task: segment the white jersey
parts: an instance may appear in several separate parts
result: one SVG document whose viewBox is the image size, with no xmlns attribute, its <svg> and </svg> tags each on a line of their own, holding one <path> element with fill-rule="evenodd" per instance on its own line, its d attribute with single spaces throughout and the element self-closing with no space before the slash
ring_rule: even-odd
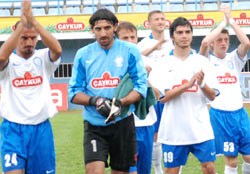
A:
<svg viewBox="0 0 250 174">
<path fill-rule="evenodd" d="M 146 63 L 145 61 L 145 65 L 151 66 L 152 69 L 154 65 L 157 61 L 168 55 L 170 51 L 174 48 L 173 44 L 170 38 L 169 37 L 165 37 L 166 42 L 162 44 L 162 48 L 158 50 L 154 50 L 152 53 L 147 56 L 149 59 Z M 159 40 L 154 39 L 152 35 L 151 33 L 151 35 L 141 40 L 137 45 L 139 49 L 141 52 L 147 50 L 145 49 L 151 48 L 159 42 Z M 166 32 L 165 35 L 166 36 L 167 36 Z"/>
<path fill-rule="evenodd" d="M 46 49 L 35 50 L 35 53 L 29 59 L 25 59 L 21 57 L 14 53 L 10 54 L 9 62 L 6 68 L 2 71 L 0 71 L 0 84 L 2 92 L 0 107 L 0 116 L 9 121 L 21 124 L 26 124 L 35 125 L 40 123 L 53 116 L 57 113 L 57 109 L 52 100 L 51 94 L 50 83 L 50 77 L 60 63 L 60 59 L 54 63 L 50 61 L 49 54 L 49 48 L 44 48 Z"/>
<path fill-rule="evenodd" d="M 136 115 L 134 115 L 135 119 L 134 117 L 135 122 L 135 126 L 137 127 L 148 126 L 152 126 L 157 120 L 156 111 L 155 113 L 154 106 L 150 106 L 149 108 L 149 112 L 144 120 L 139 119 Z"/>
<path fill-rule="evenodd" d="M 207 106 L 206 102 L 206 98 L 199 86 L 196 83 L 184 93 L 177 97 L 165 103 L 163 111 L 160 125 L 158 135 L 158 142 L 171 145 L 184 145 L 200 143 L 214 138 L 213 132 L 212 128 L 210 124 L 210 120 Z M 169 56 L 164 59 L 159 63 L 157 68 L 153 69 L 149 77 L 150 82 L 163 93 L 167 90 L 173 89 L 190 80 L 195 73 L 201 70 L 205 73 L 204 81 L 211 87 L 212 87 L 214 79 L 215 78 L 210 71 L 209 62 L 206 58 L 197 54 L 191 53 L 184 61 L 174 56 L 173 55 L 173 51 Z"/>
<path fill-rule="evenodd" d="M 238 56 L 237 49 L 232 52 L 226 54 L 225 58 L 221 59 L 211 55 L 210 54 L 209 59 L 213 66 L 215 70 L 216 75 L 220 92 L 220 94 L 215 100 L 211 102 L 211 106 L 214 108 L 222 110 L 230 111 L 234 111 L 239 109 L 243 107 L 243 102 L 240 85 L 239 80 L 240 73 L 245 64 L 247 60 L 247 59 L 246 55 L 243 60 Z"/>
</svg>

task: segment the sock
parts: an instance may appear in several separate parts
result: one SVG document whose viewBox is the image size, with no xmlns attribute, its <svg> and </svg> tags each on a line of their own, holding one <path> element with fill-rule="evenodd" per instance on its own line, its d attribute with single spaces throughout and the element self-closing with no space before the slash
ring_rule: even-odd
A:
<svg viewBox="0 0 250 174">
<path fill-rule="evenodd" d="M 182 166 L 180 166 L 179 174 L 182 174 Z"/>
<path fill-rule="evenodd" d="M 161 144 L 156 142 L 154 142 L 153 147 L 152 162 L 155 170 L 155 174 L 163 174 L 162 163 L 162 153 Z"/>
<path fill-rule="evenodd" d="M 238 174 L 238 167 L 234 168 L 227 166 L 225 166 L 224 174 Z"/>
<path fill-rule="evenodd" d="M 243 161 L 242 170 L 242 174 L 250 174 L 250 163 L 248 163 L 245 161 Z"/>
</svg>

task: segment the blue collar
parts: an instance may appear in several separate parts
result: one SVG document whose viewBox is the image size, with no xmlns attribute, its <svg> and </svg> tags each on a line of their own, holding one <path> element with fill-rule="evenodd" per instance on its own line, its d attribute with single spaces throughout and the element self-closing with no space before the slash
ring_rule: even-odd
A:
<svg viewBox="0 0 250 174">
<path fill-rule="evenodd" d="M 152 36 L 152 32 L 149 37 L 150 39 L 154 39 L 153 34 Z"/>
<path fill-rule="evenodd" d="M 174 49 L 172 49 L 169 54 L 169 55 L 173 56 L 174 54 Z M 192 50 L 191 51 L 189 55 L 193 55 L 194 54 Z"/>
</svg>

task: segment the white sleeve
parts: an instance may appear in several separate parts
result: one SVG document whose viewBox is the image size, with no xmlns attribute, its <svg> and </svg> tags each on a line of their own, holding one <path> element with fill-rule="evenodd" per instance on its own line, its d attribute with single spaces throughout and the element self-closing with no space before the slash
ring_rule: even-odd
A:
<svg viewBox="0 0 250 174">
<path fill-rule="evenodd" d="M 244 67 L 247 61 L 247 55 L 243 58 L 241 58 L 238 54 L 238 49 L 235 49 L 235 50 L 228 54 L 226 55 L 230 56 L 231 60 L 232 58 L 235 65 L 236 69 L 239 75 L 240 73 Z"/>
<path fill-rule="evenodd" d="M 50 52 L 49 48 L 46 48 L 44 49 L 39 50 L 42 57 L 45 63 L 45 67 L 49 74 L 53 74 L 54 72 L 60 64 L 61 62 L 61 56 L 57 61 L 53 62 L 52 61 L 50 57 Z"/>
</svg>

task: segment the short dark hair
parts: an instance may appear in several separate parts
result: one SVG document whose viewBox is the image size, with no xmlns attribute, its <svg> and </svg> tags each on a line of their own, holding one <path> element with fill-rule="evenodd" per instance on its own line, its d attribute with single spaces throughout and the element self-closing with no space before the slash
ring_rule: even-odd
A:
<svg viewBox="0 0 250 174">
<path fill-rule="evenodd" d="M 21 21 L 20 20 L 16 22 L 14 26 L 14 30 L 16 30 L 17 26 L 19 25 Z M 27 23 L 26 28 L 30 29 L 31 27 L 32 29 L 32 25 L 29 23 Z"/>
<path fill-rule="evenodd" d="M 175 31 L 178 26 L 189 26 L 192 32 L 193 32 L 193 29 L 191 24 L 187 19 L 182 17 L 177 17 L 179 18 L 176 18 L 170 26 L 169 31 L 170 29 L 170 38 L 174 37 L 173 36 L 174 31 Z"/>
<path fill-rule="evenodd" d="M 159 10 L 156 10 L 149 12 L 148 17 L 148 21 L 150 21 L 151 17 L 155 14 L 159 14 L 157 13 L 163 14 L 163 12 Z"/>
<path fill-rule="evenodd" d="M 89 18 L 89 23 L 92 29 L 93 29 L 93 28 L 95 25 L 96 21 L 103 20 L 105 20 L 111 22 L 113 25 L 114 27 L 117 23 L 118 25 L 118 20 L 116 16 L 110 11 L 107 9 L 103 8 L 98 10 L 91 16 L 90 20 Z"/>
<path fill-rule="evenodd" d="M 137 33 L 137 30 L 135 26 L 135 25 L 130 22 L 124 21 L 126 22 L 123 22 L 118 25 L 117 32 L 116 31 L 118 39 L 119 37 L 119 32 L 123 29 L 132 31 L 136 31 Z"/>
</svg>

